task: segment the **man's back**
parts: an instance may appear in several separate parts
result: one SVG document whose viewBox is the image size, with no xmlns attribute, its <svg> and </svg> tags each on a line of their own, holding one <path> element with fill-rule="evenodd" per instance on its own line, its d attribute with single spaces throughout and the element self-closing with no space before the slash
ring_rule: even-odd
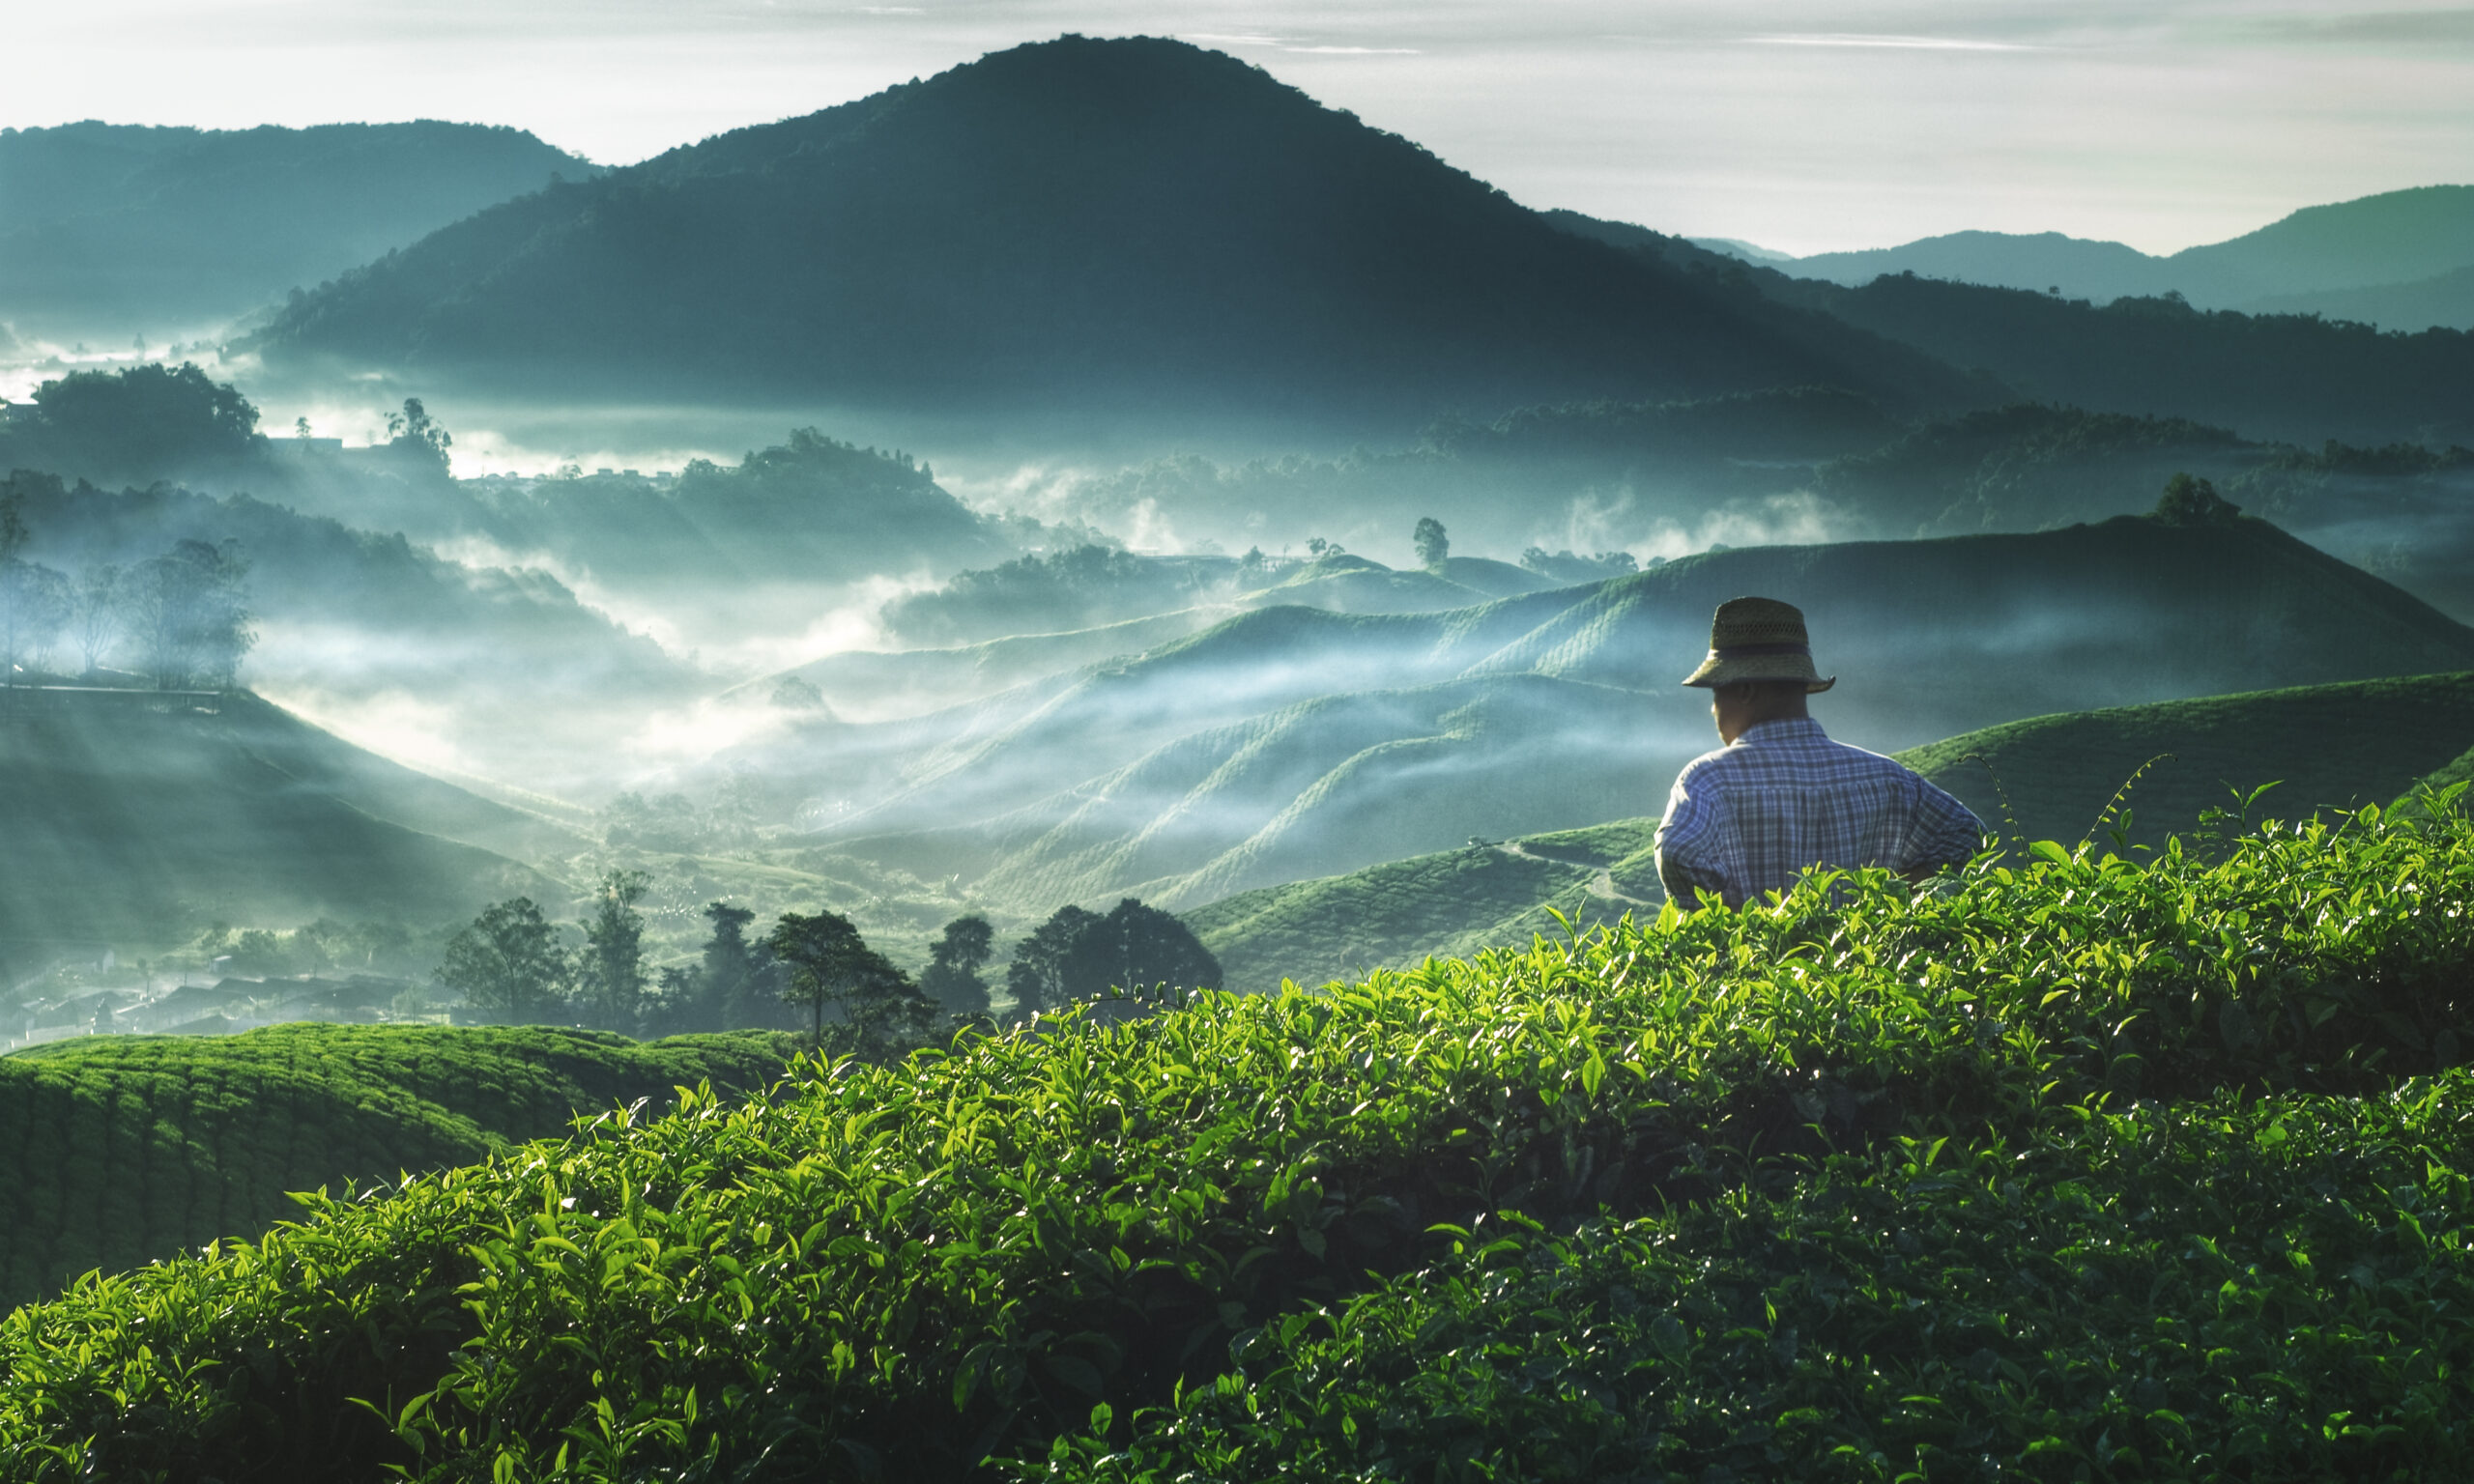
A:
<svg viewBox="0 0 2474 1484">
<path fill-rule="evenodd" d="M 1955 798 L 1888 757 L 1835 742 L 1808 716 L 1757 722 L 1730 744 L 1693 761 L 1678 778 L 1656 839 L 1660 875 L 1671 898 L 1690 906 L 1694 888 L 1735 906 L 1789 885 L 1799 872 L 1814 867 L 1884 867 L 1902 873 L 1967 861 L 1982 844 L 1982 826 Z"/>
</svg>

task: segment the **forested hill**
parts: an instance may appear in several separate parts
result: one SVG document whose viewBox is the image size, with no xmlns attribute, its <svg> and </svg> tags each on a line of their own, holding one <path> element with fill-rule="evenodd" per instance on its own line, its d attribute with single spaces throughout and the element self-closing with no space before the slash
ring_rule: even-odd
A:
<svg viewBox="0 0 2474 1484">
<path fill-rule="evenodd" d="M 1981 392 L 1924 356 L 1717 280 L 1564 234 L 1492 186 L 1225 56 L 1171 41 L 1067 39 L 1016 48 L 863 100 L 681 148 L 637 166 L 500 206 L 353 273 L 287 309 L 257 344 L 273 362 L 324 355 L 546 389 L 782 388 L 911 414 L 1080 410 L 1119 420 L 1238 415 L 1412 430 L 1427 416 L 1584 397 L 1688 396 L 1780 385 L 1843 385 L 1907 407 L 1980 401 Z"/>
<path fill-rule="evenodd" d="M 592 166 L 516 128 L 430 122 L 221 131 L 89 123 L 0 132 L 0 198 L 9 204 L 0 228 L 0 318 L 26 331 L 82 336 L 208 329 L 394 248 L 493 203 L 543 187 L 558 174 L 582 179 Z"/>
</svg>

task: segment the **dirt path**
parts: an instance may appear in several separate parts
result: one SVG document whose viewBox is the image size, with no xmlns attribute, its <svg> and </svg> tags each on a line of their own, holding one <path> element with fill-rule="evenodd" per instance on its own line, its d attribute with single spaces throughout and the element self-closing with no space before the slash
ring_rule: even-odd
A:
<svg viewBox="0 0 2474 1484">
<path fill-rule="evenodd" d="M 1602 899 L 1655 910 L 1662 902 L 1630 897 L 1618 889 L 1609 869 L 1599 867 L 1592 876 L 1588 887 L 1592 895 Z M 1535 854 L 1526 850 L 1517 841 L 1490 842 L 1493 848 L 1510 855 L 1554 865 L 1577 869 L 1576 863 Z"/>
</svg>

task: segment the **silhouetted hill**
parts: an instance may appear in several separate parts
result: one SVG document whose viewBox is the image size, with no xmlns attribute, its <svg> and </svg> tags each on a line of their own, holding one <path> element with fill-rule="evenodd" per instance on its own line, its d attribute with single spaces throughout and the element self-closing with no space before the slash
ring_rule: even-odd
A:
<svg viewBox="0 0 2474 1484">
<path fill-rule="evenodd" d="M 1785 300 L 1816 306 L 1952 363 L 1981 371 L 2026 396 L 2101 411 L 2192 418 L 2258 437 L 2311 443 L 2332 437 L 2359 443 L 2474 442 L 2474 334 L 2443 328 L 2404 334 L 2305 316 L 2201 311 L 2175 298 L 2122 299 L 2103 307 L 2039 293 L 1892 275 L 1852 290 L 1747 270 Z"/>
<path fill-rule="evenodd" d="M 2474 301 L 2460 285 L 2453 295 L 2433 281 L 2474 266 L 2474 186 L 2437 186 L 2391 192 L 2302 210 L 2241 237 L 2159 257 L 2114 243 L 2070 238 L 2057 232 L 2028 235 L 1969 231 L 1924 239 L 1894 247 L 1818 254 L 1770 264 L 1795 277 L 1825 279 L 1852 287 L 1900 273 L 2104 301 L 2178 294 L 2195 306 L 2281 313 L 2316 313 L 2411 331 L 2438 325 L 2461 328 Z M 1566 228 L 1612 239 L 1621 224 L 1565 222 Z"/>
<path fill-rule="evenodd" d="M 0 816 L 8 820 L 9 843 L 0 860 L 0 949 L 72 940 L 159 943 L 189 937 L 212 921 L 285 927 L 326 916 L 424 925 L 467 917 L 488 901 L 522 893 L 555 904 L 565 898 L 559 884 L 503 855 L 444 838 L 446 832 L 516 845 L 538 840 L 546 827 L 442 784 L 408 775 L 245 695 L 226 706 L 184 695 L 18 690 L 0 699 Z"/>
<path fill-rule="evenodd" d="M 480 378 L 531 389 L 764 388 L 913 413 L 1078 412 L 1132 423 L 1145 416 L 1252 415 L 1336 428 L 1579 397 L 1675 397 L 1810 382 L 1847 386 L 1901 404 L 1974 399 L 1971 389 L 1928 360 L 1835 324 L 1561 232 L 1493 188 L 1231 58 L 1172 41 L 1067 39 L 1012 49 L 839 108 L 719 136 L 597 179 L 504 204 L 362 269 L 287 309 L 257 343 L 272 361 L 321 356 Z"/>
<path fill-rule="evenodd" d="M 434 122 L 219 131 L 87 123 L 0 132 L 0 196 L 9 206 L 0 227 L 0 320 L 64 337 L 207 329 L 377 257 L 493 203 L 540 188 L 561 173 L 581 179 L 593 167 L 515 128 Z"/>
</svg>

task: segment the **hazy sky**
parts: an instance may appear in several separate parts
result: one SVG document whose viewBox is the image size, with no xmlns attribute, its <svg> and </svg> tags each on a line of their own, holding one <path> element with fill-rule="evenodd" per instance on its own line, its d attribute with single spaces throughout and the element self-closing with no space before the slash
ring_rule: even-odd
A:
<svg viewBox="0 0 2474 1484">
<path fill-rule="evenodd" d="M 84 0 L 72 6 L 5 0 L 9 70 L 0 125 L 42 126 L 84 118 L 219 127 L 428 117 L 516 125 L 602 162 L 621 163 L 738 125 L 807 112 L 1015 43 L 1061 33 L 1178 35 L 1237 53 L 1320 99 L 1412 138 L 1535 206 L 1563 206 L 1687 234 L 1736 236 L 1795 252 L 1879 245 L 1967 227 L 2114 238 L 2155 252 L 2237 235 L 2298 207 L 2413 185 L 2474 182 L 2474 5 L 2242 3 L 2220 0 L 1844 0 L 1833 4 L 1734 0 L 1425 0 L 1422 3 L 1071 3 L 1067 0 L 911 0 L 871 6 L 794 0 Z"/>
</svg>

